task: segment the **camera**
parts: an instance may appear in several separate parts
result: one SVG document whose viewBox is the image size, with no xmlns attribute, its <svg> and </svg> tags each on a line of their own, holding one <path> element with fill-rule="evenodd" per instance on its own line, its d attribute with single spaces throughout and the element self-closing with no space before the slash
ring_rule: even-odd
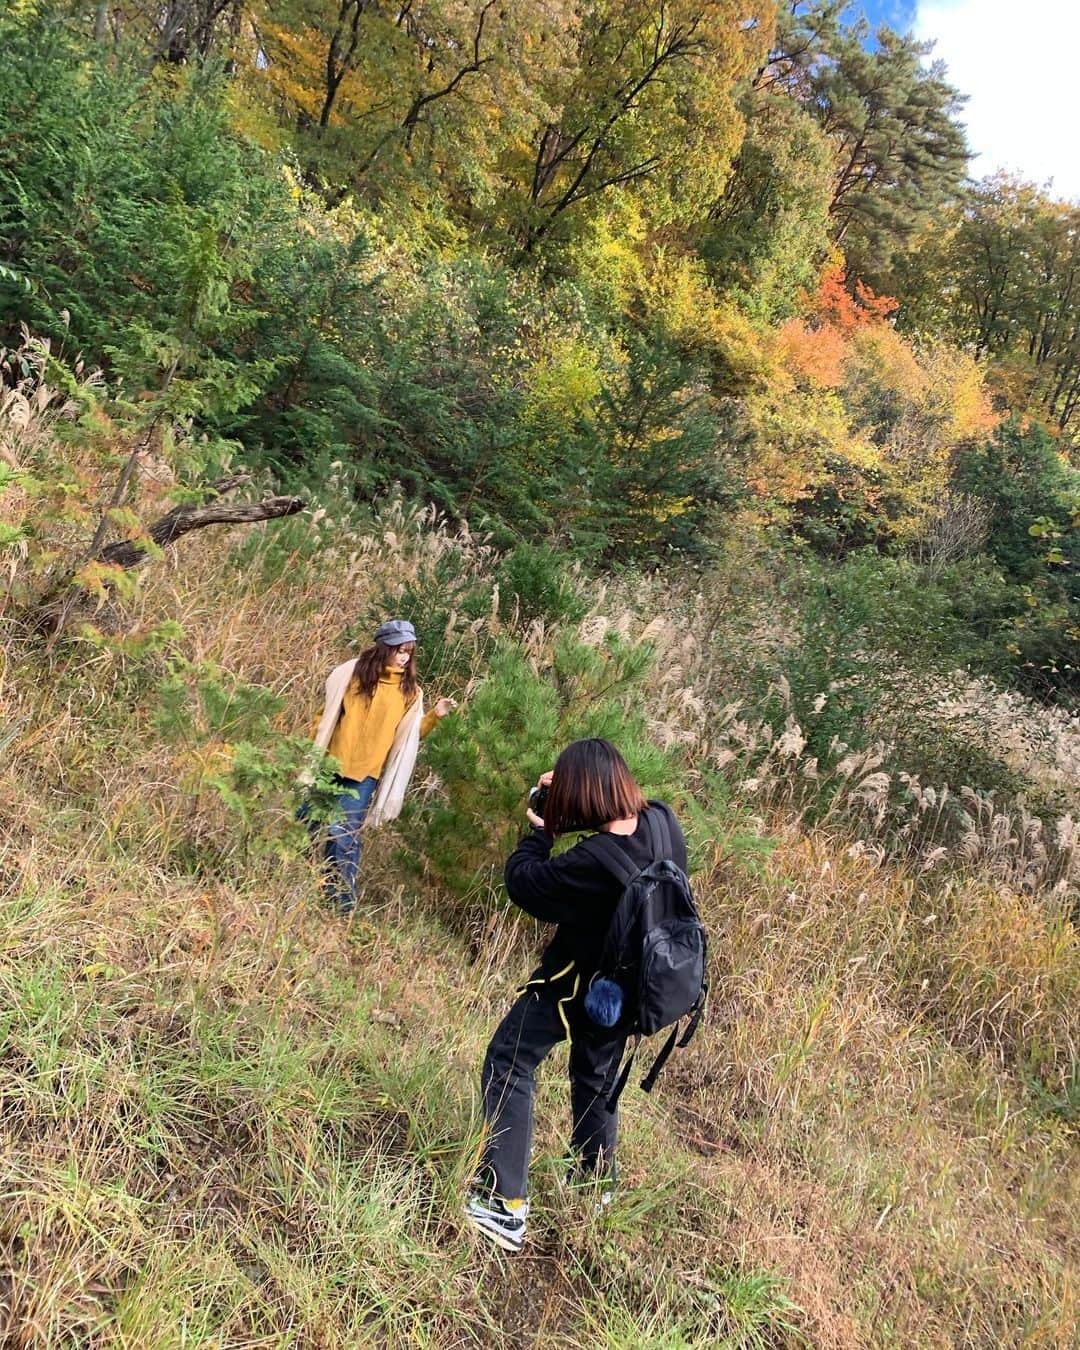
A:
<svg viewBox="0 0 1080 1350">
<path fill-rule="evenodd" d="M 545 806 L 549 795 L 550 787 L 546 786 L 535 786 L 529 790 L 527 801 L 528 807 L 540 818 L 546 820 Z M 585 832 L 595 828 L 575 821 L 566 822 L 562 834 L 578 833 Z"/>
</svg>

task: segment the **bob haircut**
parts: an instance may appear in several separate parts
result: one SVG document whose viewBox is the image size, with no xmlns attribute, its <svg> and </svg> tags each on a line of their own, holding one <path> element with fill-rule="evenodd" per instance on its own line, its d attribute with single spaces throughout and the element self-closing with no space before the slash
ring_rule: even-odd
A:
<svg viewBox="0 0 1080 1350">
<path fill-rule="evenodd" d="M 544 806 L 545 831 L 553 836 L 580 830 L 598 830 L 611 821 L 628 818 L 645 810 L 647 803 L 618 749 L 606 739 L 591 738 L 573 742 L 562 751 L 554 767 L 552 781 Z"/>
</svg>

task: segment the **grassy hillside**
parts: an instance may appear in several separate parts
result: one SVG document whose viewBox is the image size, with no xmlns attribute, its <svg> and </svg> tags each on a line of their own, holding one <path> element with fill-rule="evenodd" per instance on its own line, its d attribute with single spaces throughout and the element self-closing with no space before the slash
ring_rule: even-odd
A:
<svg viewBox="0 0 1080 1350">
<path fill-rule="evenodd" d="M 1080 1011 L 1075 814 L 1045 828 L 1015 805 L 969 809 L 965 834 L 935 836 L 921 787 L 902 817 L 872 752 L 817 767 L 794 716 L 772 740 L 744 693 L 750 652 L 769 653 L 781 618 L 745 556 L 692 579 L 638 578 L 600 588 L 570 576 L 556 622 L 492 589 L 506 568 L 482 541 L 393 506 L 380 518 L 317 513 L 244 532 L 195 535 L 150 565 L 127 600 L 87 601 L 52 642 L 7 617 L 2 685 L 0 980 L 4 1047 L 0 1067 L 0 1323 L 10 1346 L 641 1346 L 1074 1345 L 1078 1326 L 1077 1047 Z M 473 734 L 501 653 L 518 652 L 540 686 L 553 679 L 554 649 L 567 633 L 606 660 L 636 650 L 649 658 L 619 698 L 645 714 L 695 828 L 696 886 L 715 941 L 714 992 L 704 1033 L 670 1067 L 653 1097 L 625 1094 L 621 1195 L 602 1218 L 558 1189 L 567 1107 L 559 1054 L 543 1070 L 533 1174 L 536 1227 L 518 1260 L 483 1247 L 462 1228 L 459 1204 L 477 1144 L 477 1077 L 486 1039 L 545 934 L 506 907 L 490 879 L 502 855 L 455 886 L 445 807 L 458 795 L 449 742 L 428 744 L 411 813 L 368 843 L 363 903 L 348 923 L 325 912 L 290 787 L 325 673 L 375 613 L 404 607 L 429 618 L 440 605 L 441 639 L 427 642 L 426 686 L 463 699 L 456 737 Z M 523 793 L 525 748 L 507 766 L 507 803 Z M 1076 750 L 1064 721 L 1051 737 L 1058 757 Z M 1069 779 L 1048 766 L 1059 807 Z M 515 806 L 491 836 L 513 832 Z M 1017 739 L 1020 704 L 1004 721 Z"/>
<path fill-rule="evenodd" d="M 1080 942 L 1080 560 L 1078 208 L 1010 178 L 969 184 L 959 96 L 913 35 L 869 30 L 835 0 L 745 6 L 732 0 L 301 0 L 21 0 L 0 12 L 0 1335 L 10 1347 L 649 1347 L 1072 1346 L 1080 1343 Z M 513 1261 L 476 1243 L 460 1214 L 478 1143 L 477 1080 L 487 1038 L 546 937 L 499 889 L 530 783 L 578 735 L 611 736 L 648 792 L 671 801 L 685 826 L 715 959 L 707 1022 L 652 1095 L 625 1094 L 620 1196 L 602 1216 L 560 1189 L 568 1110 L 560 1054 L 543 1070 L 528 1250 Z M 425 688 L 461 704 L 426 743 L 403 818 L 366 842 L 363 902 L 347 923 L 327 912 L 297 797 L 325 675 L 392 613 L 416 622 Z M 285 517 L 153 543 L 148 522 L 271 492 Z M 148 553 L 129 569 L 112 546 Z"/>
</svg>

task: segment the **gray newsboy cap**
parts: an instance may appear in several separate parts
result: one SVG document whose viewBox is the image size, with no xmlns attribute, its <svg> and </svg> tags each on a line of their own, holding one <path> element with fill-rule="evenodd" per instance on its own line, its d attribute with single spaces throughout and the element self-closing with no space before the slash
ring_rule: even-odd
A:
<svg viewBox="0 0 1080 1350">
<path fill-rule="evenodd" d="M 416 635 L 414 627 L 409 621 L 401 619 L 392 619 L 384 622 L 375 630 L 374 637 L 375 642 L 391 647 L 416 642 Z"/>
</svg>

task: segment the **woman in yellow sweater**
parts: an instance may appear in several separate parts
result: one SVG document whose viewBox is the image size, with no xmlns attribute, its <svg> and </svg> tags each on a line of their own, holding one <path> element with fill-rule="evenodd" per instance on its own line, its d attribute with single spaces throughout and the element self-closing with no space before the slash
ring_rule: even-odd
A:
<svg viewBox="0 0 1080 1350">
<path fill-rule="evenodd" d="M 355 908 L 362 828 L 396 817 L 415 761 L 419 741 L 456 706 L 452 699 L 440 698 L 426 715 L 415 669 L 416 633 L 410 621 L 393 618 L 377 627 L 372 647 L 333 670 L 326 681 L 326 702 L 314 742 L 318 749 L 327 751 L 337 761 L 341 788 L 334 820 L 329 827 L 325 850 L 331 895 L 341 913 L 348 914 Z"/>
</svg>

